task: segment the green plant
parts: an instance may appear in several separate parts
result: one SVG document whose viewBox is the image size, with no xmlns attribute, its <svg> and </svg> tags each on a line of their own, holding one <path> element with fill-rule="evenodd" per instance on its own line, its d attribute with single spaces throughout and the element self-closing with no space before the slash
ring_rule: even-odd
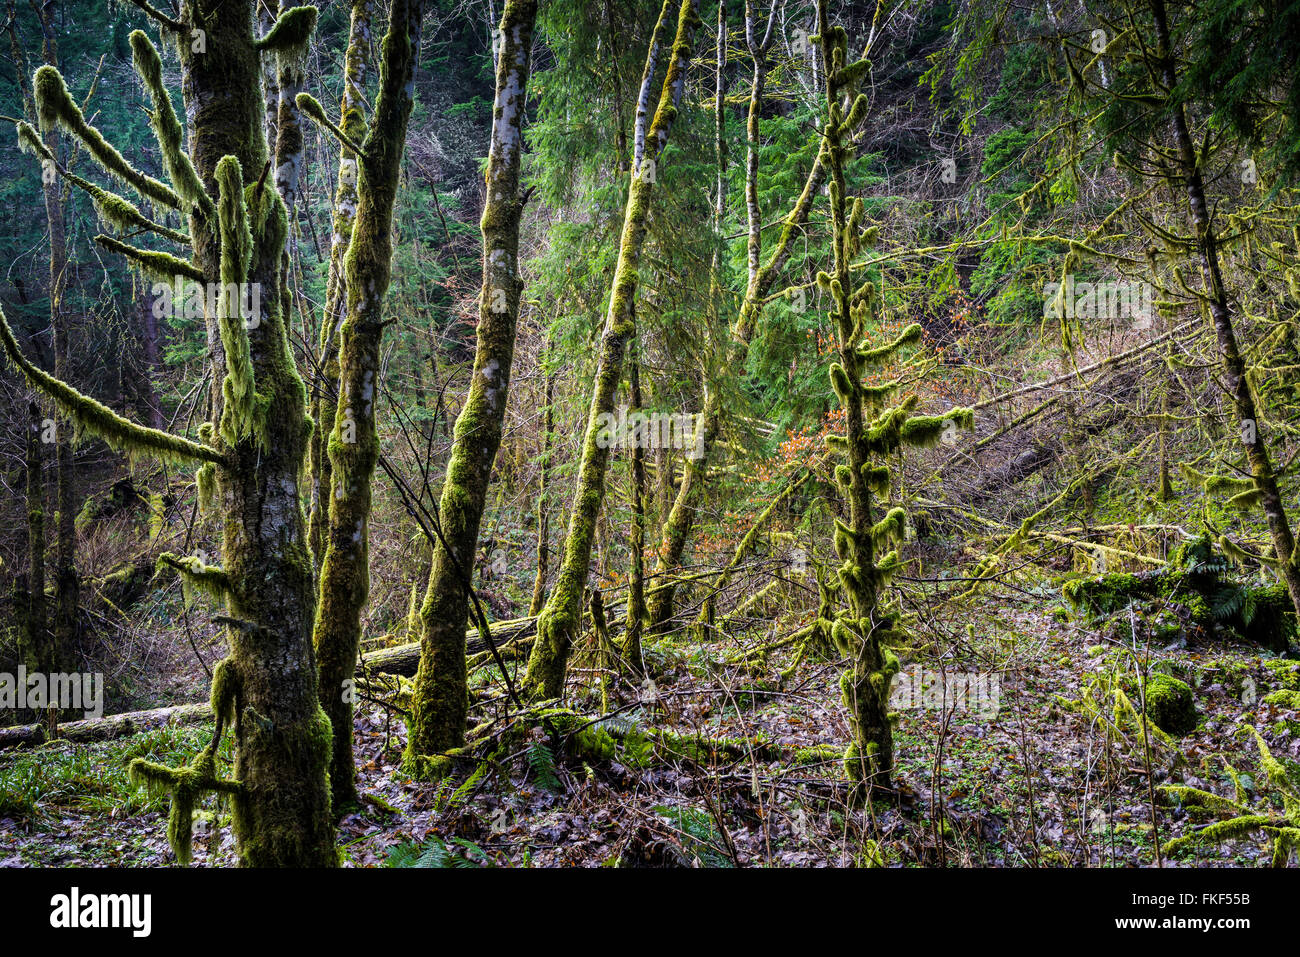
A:
<svg viewBox="0 0 1300 957">
<path fill-rule="evenodd" d="M 413 841 L 394 846 L 388 853 L 384 866 L 394 868 L 477 868 L 494 866 L 482 848 L 463 838 L 452 838 L 449 843 L 437 835 L 429 836 L 423 845 Z"/>
</svg>

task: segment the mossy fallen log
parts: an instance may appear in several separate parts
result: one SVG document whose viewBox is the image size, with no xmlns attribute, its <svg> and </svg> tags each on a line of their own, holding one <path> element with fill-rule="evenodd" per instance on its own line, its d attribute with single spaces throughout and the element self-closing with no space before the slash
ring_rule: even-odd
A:
<svg viewBox="0 0 1300 957">
<path fill-rule="evenodd" d="M 358 673 L 375 673 L 400 675 L 406 677 L 414 676 L 418 667 L 421 646 L 418 641 L 369 652 L 361 656 L 361 661 L 357 669 Z M 491 623 L 491 639 L 498 649 L 514 640 L 535 635 L 537 621 L 536 616 Z M 477 629 L 469 629 L 466 634 L 467 652 L 471 655 L 490 651 Z"/>
<path fill-rule="evenodd" d="M 1119 613 L 1133 603 L 1180 609 L 1188 622 L 1207 631 L 1234 636 L 1254 645 L 1285 653 L 1297 632 L 1297 623 L 1284 582 L 1263 585 L 1240 583 L 1227 576 L 1231 565 L 1210 537 L 1204 534 L 1179 545 L 1164 568 L 1135 574 L 1115 573 L 1067 582 L 1062 593 L 1076 610 L 1095 620 Z"/>
<path fill-rule="evenodd" d="M 106 741 L 165 726 L 200 724 L 213 718 L 208 703 L 195 703 L 110 715 L 101 718 L 74 721 L 59 725 L 57 737 L 78 743 Z M 412 677 L 415 673 L 419 663 L 420 645 L 416 642 L 378 650 L 364 655 L 357 667 L 357 674 L 390 674 Z M 0 729 L 0 749 L 24 745 L 36 745 L 48 740 L 43 724 L 27 724 Z M 493 624 L 492 638 L 499 648 L 509 642 L 535 634 L 536 618 L 525 618 Z M 468 633 L 468 647 L 471 652 L 486 651 L 486 646 L 476 630 Z"/>
</svg>

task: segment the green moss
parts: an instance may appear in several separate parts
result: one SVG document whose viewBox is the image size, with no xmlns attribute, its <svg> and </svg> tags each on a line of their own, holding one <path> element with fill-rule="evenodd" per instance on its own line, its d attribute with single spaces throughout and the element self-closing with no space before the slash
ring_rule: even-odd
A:
<svg viewBox="0 0 1300 957">
<path fill-rule="evenodd" d="M 318 9 L 313 6 L 296 6 L 282 12 L 271 29 L 265 36 L 255 43 L 256 47 L 264 51 L 300 58 L 304 55 L 314 33 L 318 17 Z"/>
<path fill-rule="evenodd" d="M 129 452 L 146 451 L 169 462 L 198 461 L 222 462 L 222 456 L 215 450 L 168 433 L 138 425 L 118 415 L 105 406 L 37 368 L 24 357 L 2 310 L 0 310 L 0 342 L 9 358 L 32 386 L 54 399 L 58 406 L 76 422 L 80 428 L 104 440 L 113 448 Z"/>
<path fill-rule="evenodd" d="M 1132 603 L 1154 595 L 1157 583 L 1150 577 L 1142 577 L 1125 573 L 1113 573 L 1096 578 L 1071 580 L 1063 586 L 1062 594 L 1076 611 L 1081 611 L 1093 617 L 1101 617 L 1126 608 Z"/>
<path fill-rule="evenodd" d="M 1154 725 L 1169 734 L 1178 735 L 1189 733 L 1196 727 L 1198 716 L 1192 690 L 1186 683 L 1169 675 L 1156 673 L 1149 676 L 1144 690 L 1145 696 L 1146 714 Z"/>
<path fill-rule="evenodd" d="M 139 29 L 130 34 L 134 66 L 151 98 L 153 109 L 149 115 L 152 127 L 160 147 L 164 167 L 179 196 L 191 207 L 196 208 L 204 218 L 211 218 L 214 207 L 185 149 L 183 130 L 173 109 L 170 96 L 163 82 L 161 59 L 149 38 Z"/>
<path fill-rule="evenodd" d="M 170 846 L 179 863 L 184 866 L 190 864 L 192 853 L 192 822 L 196 801 L 206 793 L 215 793 L 221 796 L 239 795 L 243 792 L 238 782 L 219 777 L 215 765 L 216 740 L 199 753 L 189 765 L 172 768 L 141 758 L 134 759 L 129 766 L 130 781 L 137 786 L 145 788 L 151 796 L 171 795 L 171 803 L 167 833 Z"/>
<path fill-rule="evenodd" d="M 33 76 L 33 90 L 42 130 L 48 130 L 56 124 L 61 125 L 81 141 L 105 170 L 122 180 L 146 198 L 172 209 L 181 209 L 181 198 L 163 183 L 135 169 L 98 131 L 87 123 L 82 112 L 69 93 L 62 77 L 55 67 L 47 65 L 39 68 Z"/>
<path fill-rule="evenodd" d="M 147 276 L 158 281 L 170 284 L 179 276 L 197 283 L 206 283 L 206 276 L 202 271 L 189 262 L 169 253 L 144 249 L 130 245 L 110 236 L 100 234 L 95 236 L 95 241 L 107 249 L 123 256 L 129 260 L 131 264 Z"/>
<path fill-rule="evenodd" d="M 1300 691 L 1289 690 L 1285 689 L 1277 689 L 1263 698 L 1264 702 L 1274 706 L 1278 706 L 1290 709 L 1300 709 Z"/>
</svg>

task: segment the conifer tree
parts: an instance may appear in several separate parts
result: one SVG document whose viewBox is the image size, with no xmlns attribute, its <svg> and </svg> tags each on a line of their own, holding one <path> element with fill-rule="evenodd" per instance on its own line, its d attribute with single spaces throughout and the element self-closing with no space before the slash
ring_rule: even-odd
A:
<svg viewBox="0 0 1300 957">
<path fill-rule="evenodd" d="M 583 591 L 588 574 L 597 521 L 603 501 L 610 448 L 599 440 L 601 415 L 612 413 L 627 346 L 635 331 L 635 300 L 639 284 L 639 268 L 656 173 L 674 121 L 686 82 L 686 72 L 692 52 L 691 39 L 698 22 L 698 0 L 682 0 L 657 107 L 650 115 L 650 104 L 659 52 L 673 3 L 665 1 L 651 40 L 638 98 L 633 148 L 634 152 L 618 258 L 598 358 L 597 374 L 584 433 L 583 449 L 561 569 L 552 594 L 541 614 L 524 681 L 526 693 L 535 698 L 559 697 L 563 687 L 568 654 L 580 624 Z"/>
</svg>

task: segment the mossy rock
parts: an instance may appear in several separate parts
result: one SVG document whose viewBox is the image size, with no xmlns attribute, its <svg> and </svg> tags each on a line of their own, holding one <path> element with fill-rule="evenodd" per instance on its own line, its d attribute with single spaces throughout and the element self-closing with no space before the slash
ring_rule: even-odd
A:
<svg viewBox="0 0 1300 957">
<path fill-rule="evenodd" d="M 1153 574 L 1148 572 L 1140 575 L 1124 573 L 1113 573 L 1094 578 L 1078 579 L 1066 583 L 1063 589 L 1063 595 L 1075 609 L 1093 618 L 1109 615 L 1128 607 L 1131 603 L 1155 596 L 1159 579 Z"/>
<path fill-rule="evenodd" d="M 1145 689 L 1146 714 L 1154 725 L 1168 734 L 1181 735 L 1189 733 L 1196 727 L 1198 715 L 1191 687 L 1184 682 L 1167 674 L 1155 673 L 1148 678 Z"/>
<path fill-rule="evenodd" d="M 1176 643 L 1181 636 L 1200 634 L 1200 629 L 1278 652 L 1286 651 L 1297 633 L 1296 615 L 1284 582 L 1264 586 L 1241 584 L 1226 577 L 1231 564 L 1217 551 L 1208 536 L 1201 536 L 1179 545 L 1164 568 L 1135 574 L 1117 573 L 1066 582 L 1062 593 L 1074 608 L 1094 621 L 1118 614 L 1134 603 L 1160 609 L 1153 620 L 1142 622 L 1150 640 L 1163 644 Z M 1127 643 L 1135 640 L 1127 620 L 1121 618 L 1114 621 L 1112 638 Z"/>
</svg>

